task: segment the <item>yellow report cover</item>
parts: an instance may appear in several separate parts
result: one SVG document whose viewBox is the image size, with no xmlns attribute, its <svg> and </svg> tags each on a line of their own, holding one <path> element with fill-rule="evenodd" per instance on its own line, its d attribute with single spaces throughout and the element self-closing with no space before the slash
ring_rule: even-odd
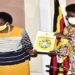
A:
<svg viewBox="0 0 75 75">
<path fill-rule="evenodd" d="M 56 37 L 55 35 L 54 37 L 54 32 L 47 32 L 39 31 L 36 36 L 35 44 L 34 45 L 34 49 L 35 49 L 39 52 L 49 52 L 53 50 Z"/>
</svg>

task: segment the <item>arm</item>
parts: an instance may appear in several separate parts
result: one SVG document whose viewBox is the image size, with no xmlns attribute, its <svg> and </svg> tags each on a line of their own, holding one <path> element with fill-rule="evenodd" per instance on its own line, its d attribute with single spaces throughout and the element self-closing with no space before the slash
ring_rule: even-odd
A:
<svg viewBox="0 0 75 75">
<path fill-rule="evenodd" d="M 36 55 L 36 51 L 34 49 L 33 51 L 33 46 L 31 42 L 30 38 L 27 32 L 25 31 L 24 30 L 21 42 L 23 48 L 28 54 L 32 56 Z"/>
<path fill-rule="evenodd" d="M 25 50 L 29 50 L 33 49 L 33 45 L 32 44 L 29 36 L 27 32 L 25 31 L 24 30 L 22 37 L 21 43 L 22 45 Z"/>
</svg>

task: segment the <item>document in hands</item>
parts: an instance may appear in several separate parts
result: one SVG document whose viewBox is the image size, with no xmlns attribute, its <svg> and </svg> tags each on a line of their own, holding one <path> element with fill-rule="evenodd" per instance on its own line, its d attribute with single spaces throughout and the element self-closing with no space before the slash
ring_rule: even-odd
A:
<svg viewBox="0 0 75 75">
<path fill-rule="evenodd" d="M 39 31 L 36 36 L 35 44 L 34 45 L 34 49 L 35 49 L 39 52 L 49 52 L 53 50 L 56 37 L 55 35 L 54 37 L 54 32 L 45 32 Z"/>
</svg>

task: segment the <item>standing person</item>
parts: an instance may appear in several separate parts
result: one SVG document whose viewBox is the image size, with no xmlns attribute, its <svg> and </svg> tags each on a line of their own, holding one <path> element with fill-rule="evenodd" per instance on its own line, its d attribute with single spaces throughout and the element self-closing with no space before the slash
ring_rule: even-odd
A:
<svg viewBox="0 0 75 75">
<path fill-rule="evenodd" d="M 74 53 L 75 55 L 75 4 L 71 4 L 67 6 L 66 9 L 67 14 L 66 18 L 69 25 L 65 28 L 64 33 L 64 35 L 66 35 L 70 37 L 69 41 L 70 45 L 71 43 L 72 49 L 73 50 L 70 56 L 71 68 L 71 74 L 74 75 L 75 75 L 75 57 L 72 56 L 75 56 Z M 72 57 L 73 57 L 73 58 L 72 59 Z"/>
<path fill-rule="evenodd" d="M 64 28 L 64 31 L 63 34 L 60 33 L 57 33 L 55 34 L 57 38 L 61 38 L 61 39 L 58 45 L 59 47 L 60 43 L 63 43 L 64 41 L 62 41 L 62 38 L 67 38 L 68 39 L 68 44 L 70 44 L 71 47 L 71 49 L 69 48 L 71 50 L 69 56 L 70 59 L 69 60 L 70 60 L 70 63 L 66 60 L 67 62 L 66 63 L 67 63 L 67 65 L 70 65 L 70 73 L 71 73 L 71 75 L 75 75 L 75 68 L 74 65 L 75 65 L 75 58 L 74 58 L 74 54 L 75 54 L 75 4 L 71 4 L 67 6 L 67 5 L 65 9 L 66 9 L 67 15 L 66 14 L 67 26 Z M 53 56 L 51 56 L 51 64 L 53 64 L 53 61 L 52 60 L 53 60 Z M 52 54 L 56 52 L 53 52 L 49 54 Z M 56 75 L 55 73 L 54 75 Z M 69 66 L 68 69 L 69 69 Z M 71 65 L 70 64 L 71 64 Z M 51 65 L 52 66 L 52 65 Z"/>
<path fill-rule="evenodd" d="M 22 36 L 22 29 L 20 27 L 14 26 L 12 25 L 13 19 L 11 15 L 9 13 L 5 12 L 0 12 L 0 75 L 30 75 L 29 64 L 30 56 L 32 56 L 36 54 L 36 52 L 37 51 L 33 50 L 33 47 L 30 39 L 27 32 L 25 30 L 22 37 L 21 34 Z"/>
<path fill-rule="evenodd" d="M 70 58 L 71 67 L 70 65 L 71 74 L 74 75 L 75 75 L 75 69 L 74 64 L 75 66 L 75 60 L 74 56 L 75 52 L 75 4 L 71 4 L 67 6 L 66 7 L 67 16 L 66 14 L 67 25 L 68 24 L 64 29 L 64 33 L 63 34 L 57 33 L 56 36 L 58 37 L 62 37 L 60 38 L 64 37 L 65 39 L 65 36 L 68 37 L 69 42 L 67 42 L 71 45 L 72 49 L 72 50 L 69 56 Z"/>
</svg>

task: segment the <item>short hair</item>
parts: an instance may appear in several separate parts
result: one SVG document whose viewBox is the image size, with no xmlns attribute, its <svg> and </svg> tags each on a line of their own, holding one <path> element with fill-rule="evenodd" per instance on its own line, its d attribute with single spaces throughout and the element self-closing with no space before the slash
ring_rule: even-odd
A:
<svg viewBox="0 0 75 75">
<path fill-rule="evenodd" d="M 75 4 L 70 4 L 66 6 L 66 12 L 69 12 L 70 11 L 75 13 Z"/>
<path fill-rule="evenodd" d="M 13 20 L 11 15 L 8 13 L 4 12 L 0 12 L 0 18 L 4 20 L 6 22 L 10 22 L 8 23 L 12 24 L 12 20 Z"/>
</svg>

